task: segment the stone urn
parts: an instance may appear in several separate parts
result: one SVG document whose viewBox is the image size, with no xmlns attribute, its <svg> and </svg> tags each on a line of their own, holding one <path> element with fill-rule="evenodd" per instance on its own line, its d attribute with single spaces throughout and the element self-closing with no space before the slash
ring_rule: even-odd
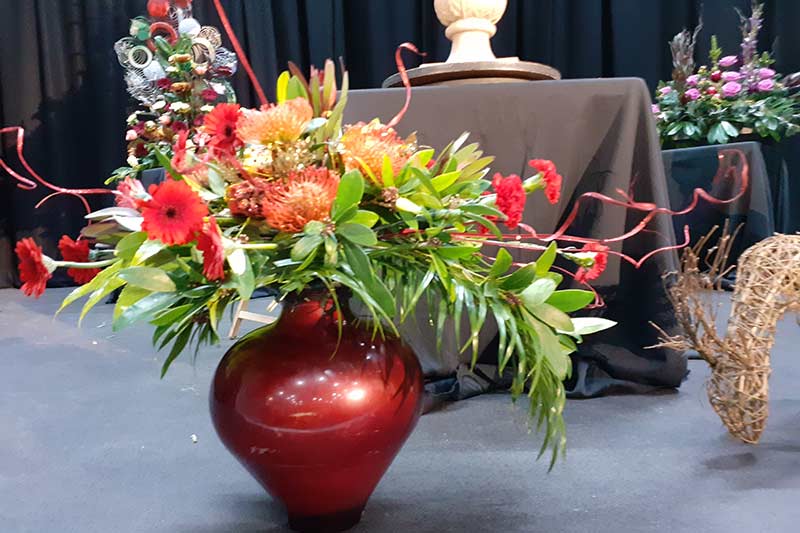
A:
<svg viewBox="0 0 800 533">
<path fill-rule="evenodd" d="M 497 59 L 492 50 L 490 40 L 496 34 L 496 24 L 504 14 L 507 6 L 507 0 L 434 0 L 434 9 L 439 20 L 446 28 L 445 35 L 452 43 L 451 52 L 446 63 L 493 61 Z"/>
</svg>

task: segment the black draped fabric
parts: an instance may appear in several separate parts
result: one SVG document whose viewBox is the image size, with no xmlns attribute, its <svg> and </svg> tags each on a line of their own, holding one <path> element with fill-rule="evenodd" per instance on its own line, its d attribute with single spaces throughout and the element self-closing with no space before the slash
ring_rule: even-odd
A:
<svg viewBox="0 0 800 533">
<path fill-rule="evenodd" d="M 129 19 L 145 12 L 146 0 L 0 0 L 0 124 L 26 126 L 28 159 L 46 178 L 68 187 L 95 186 L 124 162 L 124 121 L 131 104 L 125 92 L 121 69 L 116 63 L 112 48 L 114 41 L 127 33 Z M 393 54 L 398 43 L 411 40 L 428 53 L 427 61 L 445 60 L 449 47 L 434 13 L 433 0 L 222 0 L 234 26 L 269 96 L 277 74 L 290 59 L 305 68 L 329 57 L 345 59 L 354 88 L 376 87 L 395 70 Z M 695 24 L 701 0 L 509 0 L 507 13 L 501 21 L 493 45 L 498 56 L 515 56 L 556 66 L 566 78 L 628 76 L 643 77 L 652 88 L 659 79 L 668 77 L 671 69 L 667 41 L 683 27 Z M 0 176 L 0 287 L 14 282 L 13 241 L 32 235 L 52 254 L 60 234 L 76 235 L 81 225 L 82 206 L 72 197 L 57 198 L 35 212 L 32 206 L 46 194 L 43 188 L 30 192 L 17 189 L 6 175 Z M 777 68 L 786 72 L 800 70 L 800 37 L 794 27 L 800 18 L 800 2 L 793 0 L 766 0 L 767 16 L 761 44 L 767 48 L 777 39 Z M 714 32 L 728 52 L 735 54 L 739 39 L 735 6 L 746 10 L 750 0 L 703 0 L 705 28 L 698 55 L 706 55 L 708 38 Z M 219 25 L 211 0 L 194 0 L 196 17 L 205 23 Z M 253 92 L 241 71 L 234 82 L 242 104 L 253 104 Z M 14 164 L 12 139 L 5 135 L 0 147 Z M 409 66 L 419 60 L 409 57 Z M 797 186 L 791 196 L 800 196 Z"/>
</svg>

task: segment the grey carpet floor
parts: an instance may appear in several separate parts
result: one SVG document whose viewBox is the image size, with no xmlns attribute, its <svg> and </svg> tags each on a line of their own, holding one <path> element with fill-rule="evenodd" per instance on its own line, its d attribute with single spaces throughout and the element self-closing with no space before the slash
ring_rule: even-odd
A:
<svg viewBox="0 0 800 533">
<path fill-rule="evenodd" d="M 569 443 L 568 457 L 548 475 L 546 461 L 535 461 L 539 438 L 528 433 L 522 410 L 513 408 L 507 395 L 488 395 L 457 403 L 424 417 L 372 497 L 358 532 L 800 532 L 800 330 L 790 316 L 780 325 L 771 386 L 771 417 L 760 446 L 748 446 L 730 439 L 706 401 L 702 385 L 708 373 L 703 361 L 690 361 L 691 374 L 681 390 L 646 396 L 619 396 L 568 402 L 566 413 Z M 218 442 L 207 413 L 207 390 L 214 366 L 224 347 L 202 350 L 194 367 L 188 358 L 177 362 L 163 381 L 158 379 L 161 357 L 149 345 L 150 330 L 142 325 L 114 335 L 110 329 L 111 306 L 100 306 L 76 330 L 77 308 L 51 318 L 65 290 L 51 290 L 40 301 L 25 299 L 18 291 L 4 290 L 0 292 L 0 532 L 226 532 L 283 531 L 284 515 Z"/>
</svg>

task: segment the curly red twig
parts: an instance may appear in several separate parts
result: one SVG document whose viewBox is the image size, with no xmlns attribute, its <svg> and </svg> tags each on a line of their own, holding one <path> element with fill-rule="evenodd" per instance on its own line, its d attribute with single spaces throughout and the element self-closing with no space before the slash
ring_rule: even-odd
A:
<svg viewBox="0 0 800 533">
<path fill-rule="evenodd" d="M 11 133 L 16 133 L 16 151 L 19 161 L 25 169 L 36 181 L 55 192 L 47 196 L 36 205 L 37 208 L 52 197 L 62 195 L 69 195 L 74 196 L 81 200 L 88 214 L 92 210 L 83 195 L 108 194 L 113 194 L 112 190 L 101 188 L 71 189 L 57 186 L 47 181 L 33 169 L 24 156 L 24 140 L 25 132 L 24 128 L 17 126 L 13 126 L 0 129 L 0 135 Z M 13 170 L 1 157 L 0 160 L 0 167 L 19 182 L 17 186 L 22 189 L 27 190 L 32 190 L 38 187 L 36 183 Z"/>
<path fill-rule="evenodd" d="M 409 42 L 406 42 L 399 45 L 396 50 L 395 55 L 396 65 L 405 89 L 405 102 L 402 108 L 391 120 L 386 126 L 390 128 L 395 126 L 400 122 L 410 106 L 412 87 L 407 72 L 406 68 L 402 59 L 402 50 L 407 49 L 423 57 L 427 54 L 424 52 L 420 52 L 415 45 Z"/>
</svg>

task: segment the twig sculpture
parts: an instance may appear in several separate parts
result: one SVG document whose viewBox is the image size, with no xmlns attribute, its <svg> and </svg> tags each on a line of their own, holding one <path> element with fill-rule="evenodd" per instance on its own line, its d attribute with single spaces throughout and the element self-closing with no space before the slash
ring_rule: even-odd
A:
<svg viewBox="0 0 800 533">
<path fill-rule="evenodd" d="M 740 257 L 731 313 L 724 337 L 717 334 L 715 309 L 705 293 L 718 287 L 719 282 L 731 267 L 726 267 L 727 257 L 735 236 L 728 233 L 726 229 L 716 246 L 702 254 L 714 231 L 701 240 L 696 246 L 684 251 L 680 272 L 667 274 L 668 293 L 684 333 L 678 336 L 668 336 L 662 331 L 662 346 L 681 350 L 694 349 L 710 365 L 712 373 L 707 385 L 707 393 L 711 404 L 731 434 L 747 443 L 757 444 L 764 429 L 768 414 L 768 380 L 770 373 L 770 352 L 773 345 L 776 325 L 786 311 L 800 311 L 800 235 L 776 235 L 752 246 Z M 704 255 L 705 269 L 701 269 L 700 255 Z"/>
</svg>

